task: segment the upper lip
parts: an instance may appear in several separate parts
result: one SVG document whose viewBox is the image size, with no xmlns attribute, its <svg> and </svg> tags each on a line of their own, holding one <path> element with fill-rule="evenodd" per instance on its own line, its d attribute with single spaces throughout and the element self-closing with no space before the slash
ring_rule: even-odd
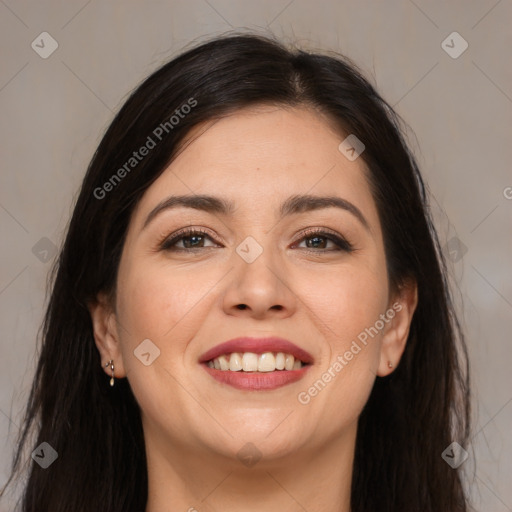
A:
<svg viewBox="0 0 512 512">
<path fill-rule="evenodd" d="M 244 352 L 250 352 L 260 354 L 267 352 L 281 352 L 293 355 L 297 359 L 305 363 L 313 364 L 313 357 L 306 351 L 290 341 L 283 338 L 273 336 L 264 338 L 250 337 L 238 337 L 219 344 L 209 350 L 200 356 L 199 362 L 204 363 L 224 354 L 229 354 L 235 352 L 243 353 Z"/>
</svg>

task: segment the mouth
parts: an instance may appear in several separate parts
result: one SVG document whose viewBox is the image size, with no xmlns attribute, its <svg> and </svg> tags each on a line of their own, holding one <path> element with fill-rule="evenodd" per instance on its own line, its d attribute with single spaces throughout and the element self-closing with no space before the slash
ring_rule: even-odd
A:
<svg viewBox="0 0 512 512">
<path fill-rule="evenodd" d="M 242 353 L 234 352 L 230 354 L 223 354 L 207 361 L 206 364 L 211 368 L 222 371 L 239 372 L 237 371 L 248 372 L 254 372 L 265 373 L 277 371 L 288 371 L 299 370 L 304 366 L 309 364 L 288 353 L 279 352 L 275 353 L 271 352 L 266 352 L 259 354 L 252 352 L 246 352 Z"/>
<path fill-rule="evenodd" d="M 312 355 L 287 340 L 275 338 L 238 338 L 218 345 L 201 356 L 199 361 L 208 374 L 218 381 L 238 389 L 249 390 L 271 390 L 295 382 L 303 377 L 313 362 Z"/>
</svg>

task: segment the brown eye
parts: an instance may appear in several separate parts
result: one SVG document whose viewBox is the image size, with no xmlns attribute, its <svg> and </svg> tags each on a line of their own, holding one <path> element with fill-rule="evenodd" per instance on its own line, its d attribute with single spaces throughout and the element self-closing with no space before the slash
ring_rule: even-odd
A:
<svg viewBox="0 0 512 512">
<path fill-rule="evenodd" d="M 165 240 L 161 246 L 161 250 L 172 251 L 193 251 L 194 249 L 198 249 L 210 247 L 214 247 L 216 245 L 204 245 L 207 240 L 213 241 L 211 237 L 204 231 L 200 230 L 187 230 Z M 183 244 L 180 248 L 179 244 Z"/>
<path fill-rule="evenodd" d="M 306 244 L 306 250 L 313 252 L 322 252 L 343 251 L 350 252 L 353 250 L 353 246 L 348 241 L 341 237 L 332 233 L 320 230 L 309 231 L 309 232 L 299 240 L 299 244 L 305 242 Z M 334 245 L 329 250 L 328 246 L 329 242 Z"/>
</svg>

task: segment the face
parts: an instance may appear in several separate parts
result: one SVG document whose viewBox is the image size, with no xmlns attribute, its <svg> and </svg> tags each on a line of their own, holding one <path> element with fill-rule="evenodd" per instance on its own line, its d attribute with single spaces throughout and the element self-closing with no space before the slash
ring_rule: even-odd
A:
<svg viewBox="0 0 512 512">
<path fill-rule="evenodd" d="M 112 342 L 101 347 L 107 361 L 114 352 L 117 378 L 127 376 L 141 409 L 146 439 L 163 450 L 205 453 L 234 460 L 238 451 L 250 441 L 268 461 L 290 454 L 313 453 L 333 440 L 353 438 L 358 417 L 367 400 L 376 376 L 388 374 L 387 361 L 399 362 L 408 328 L 400 319 L 404 309 L 390 293 L 381 228 L 362 158 L 350 162 L 338 148 L 345 136 L 337 132 L 322 116 L 306 108 L 261 107 L 242 110 L 221 120 L 194 129 L 189 144 L 145 193 L 133 214 L 120 261 Z M 313 363 L 296 372 L 302 377 L 268 389 L 248 389 L 216 379 L 200 357 L 218 344 L 239 337 L 283 337 L 311 355 Z M 230 211 L 212 211 L 180 205 L 154 210 L 171 196 L 208 195 L 233 204 Z M 292 195 L 341 198 L 340 206 L 314 205 L 279 211 Z M 197 233 L 181 233 L 185 227 Z"/>
</svg>

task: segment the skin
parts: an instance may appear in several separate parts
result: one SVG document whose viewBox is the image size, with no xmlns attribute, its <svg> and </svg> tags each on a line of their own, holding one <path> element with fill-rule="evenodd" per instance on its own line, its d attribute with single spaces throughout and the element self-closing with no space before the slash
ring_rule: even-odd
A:
<svg viewBox="0 0 512 512">
<path fill-rule="evenodd" d="M 102 293 L 90 308 L 96 343 L 104 364 L 113 358 L 116 379 L 128 378 L 141 409 L 148 462 L 149 494 L 146 512 L 189 511 L 349 511 L 352 468 L 358 417 L 367 401 L 376 377 L 390 374 L 403 353 L 417 299 L 414 282 L 392 294 L 388 283 L 382 233 L 375 204 L 371 195 L 362 158 L 351 162 L 337 149 L 344 136 L 325 118 L 311 109 L 261 106 L 242 110 L 218 121 L 193 129 L 189 144 L 146 192 L 133 213 L 119 267 L 116 304 L 110 304 Z M 198 363 L 198 358 L 212 346 L 238 336 L 268 336 L 274 334 L 290 340 L 309 352 L 316 360 L 304 379 L 271 391 L 241 391 L 215 381 Z M 298 403 L 298 394 L 308 390 L 351 345 L 358 335 L 377 321 L 395 302 L 402 307 L 351 361 L 307 404 Z M 150 211 L 164 199 L 173 194 L 210 194 L 234 201 L 236 209 L 230 216 L 187 208 L 162 211 L 143 230 L 143 224 Z M 368 222 L 369 230 L 352 213 L 333 207 L 277 218 L 277 209 L 288 196 L 307 193 L 314 195 L 336 195 L 356 205 Z M 207 229 L 209 237 L 201 239 L 195 253 L 159 251 L 158 240 L 188 226 Z M 328 228 L 351 241 L 354 252 L 334 251 L 334 242 L 323 239 L 316 246 L 302 235 L 306 228 Z M 134 348 L 148 338 L 160 349 L 160 356 L 146 367 L 133 354 Z M 249 264 L 234 250 L 249 235 L 263 247 L 262 255 Z M 263 457 L 252 467 L 245 466 L 236 455 L 246 443 L 252 443 Z"/>
</svg>

